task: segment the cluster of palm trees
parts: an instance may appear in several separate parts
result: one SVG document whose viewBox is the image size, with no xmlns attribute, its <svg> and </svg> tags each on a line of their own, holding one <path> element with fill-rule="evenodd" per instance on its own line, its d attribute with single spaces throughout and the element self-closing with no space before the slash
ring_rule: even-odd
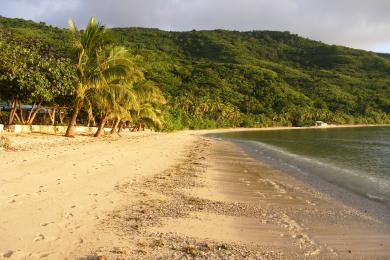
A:
<svg viewBox="0 0 390 260">
<path fill-rule="evenodd" d="M 107 31 L 104 26 L 97 22 L 95 18 L 91 17 L 85 29 L 81 31 L 77 29 L 73 20 L 69 20 L 69 29 L 73 36 L 74 42 L 74 46 L 77 50 L 78 57 L 77 66 L 78 82 L 74 94 L 74 99 L 73 110 L 65 136 L 70 137 L 74 137 L 77 117 L 82 107 L 88 112 L 89 122 L 94 121 L 94 115 L 99 115 L 99 122 L 97 131 L 95 135 L 97 137 L 103 134 L 105 125 L 109 119 L 113 122 L 111 133 L 116 133 L 120 132 L 122 128 L 130 123 L 134 126 L 139 128 L 143 125 L 147 125 L 159 129 L 162 125 L 162 114 L 159 108 L 166 102 L 159 89 L 153 82 L 145 80 L 143 72 L 136 64 L 136 57 L 132 57 L 125 48 L 117 46 L 113 46 L 108 43 L 108 36 Z"/>
<path fill-rule="evenodd" d="M 190 115 L 196 119 L 202 120 L 206 118 L 213 120 L 220 126 L 225 126 L 225 123 L 228 123 L 233 126 L 238 126 L 240 118 L 240 113 L 239 109 L 228 103 L 223 102 L 220 98 L 213 99 L 206 97 L 199 97 L 195 100 L 190 96 L 186 95 L 184 96 L 180 96 L 176 98 L 173 106 L 183 111 L 188 115 Z"/>
</svg>

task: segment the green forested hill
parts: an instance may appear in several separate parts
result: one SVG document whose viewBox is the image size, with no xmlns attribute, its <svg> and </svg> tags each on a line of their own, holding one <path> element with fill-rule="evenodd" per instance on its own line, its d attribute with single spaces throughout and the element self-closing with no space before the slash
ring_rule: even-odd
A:
<svg viewBox="0 0 390 260">
<path fill-rule="evenodd" d="M 134 54 L 139 56 L 138 61 L 145 71 L 146 76 L 158 84 L 169 101 L 166 113 L 166 125 L 167 129 L 242 126 L 295 125 L 309 125 L 318 120 L 334 123 L 390 123 L 390 55 L 380 54 L 338 46 L 328 45 L 285 32 L 263 31 L 243 32 L 219 30 L 209 31 L 167 32 L 156 29 L 132 28 L 116 28 L 111 30 L 112 43 L 123 45 Z M 14 32 L 18 37 L 29 37 L 38 38 L 51 46 L 58 55 L 72 57 L 69 35 L 66 31 L 39 23 L 17 19 L 0 18 L 1 27 Z"/>
</svg>

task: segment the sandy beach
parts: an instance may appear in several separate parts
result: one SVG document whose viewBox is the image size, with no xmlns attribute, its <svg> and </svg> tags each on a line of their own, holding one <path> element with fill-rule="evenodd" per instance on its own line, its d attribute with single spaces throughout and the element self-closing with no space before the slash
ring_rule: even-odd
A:
<svg viewBox="0 0 390 260">
<path fill-rule="evenodd" d="M 185 131 L 174 133 L 126 133 L 121 137 L 111 137 L 96 139 L 85 136 L 69 139 L 58 136 L 33 134 L 27 135 L 3 134 L 7 139 L 7 148 L 0 151 L 0 257 L 11 259 L 189 259 L 197 258 L 226 259 L 388 259 L 390 255 L 390 228 L 388 224 L 372 215 L 344 203 L 306 183 L 256 160 L 235 144 L 202 135 L 213 131 Z"/>
</svg>

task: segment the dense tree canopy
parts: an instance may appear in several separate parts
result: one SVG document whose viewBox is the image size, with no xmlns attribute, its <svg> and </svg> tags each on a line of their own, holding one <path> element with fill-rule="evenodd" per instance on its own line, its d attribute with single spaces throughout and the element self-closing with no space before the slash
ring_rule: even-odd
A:
<svg viewBox="0 0 390 260">
<path fill-rule="evenodd" d="M 0 29 L 0 99 L 6 100 L 11 102 L 13 107 L 12 115 L 9 120 L 12 124 L 17 105 L 26 104 L 34 104 L 34 113 L 43 104 L 52 102 L 57 98 L 63 97 L 72 93 L 76 77 L 74 67 L 72 63 L 69 59 L 55 57 L 50 54 L 42 43 L 38 41 L 28 41 L 15 39 L 13 35 L 5 31 Z M 32 112 L 27 119 L 23 113 L 19 115 L 15 115 L 20 123 L 32 123 L 35 116 Z"/>
<path fill-rule="evenodd" d="M 165 127 L 169 129 L 223 127 L 232 126 L 309 125 L 318 119 L 332 123 L 390 123 L 390 55 L 357 50 L 339 46 L 329 45 L 303 38 L 288 32 L 261 31 L 241 32 L 218 30 L 211 31 L 167 32 L 154 29 L 132 28 L 116 28 L 108 30 L 110 44 L 125 46 L 134 56 L 140 57 L 136 62 L 142 67 L 146 78 L 157 83 L 167 100 L 167 107 L 161 111 L 165 116 Z M 48 26 L 18 19 L 0 18 L 0 22 L 6 30 L 11 32 L 21 39 L 32 37 L 49 45 L 54 53 L 62 57 L 75 57 L 74 53 L 68 43 L 69 35 L 66 31 Z"/>
</svg>

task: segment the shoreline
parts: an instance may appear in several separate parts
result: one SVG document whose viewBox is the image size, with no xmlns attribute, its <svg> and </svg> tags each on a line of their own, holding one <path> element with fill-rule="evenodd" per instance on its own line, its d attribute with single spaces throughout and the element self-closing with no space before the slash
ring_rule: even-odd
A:
<svg viewBox="0 0 390 260">
<path fill-rule="evenodd" d="M 91 139 L 87 138 L 66 139 L 56 136 L 34 135 L 28 147 L 36 147 L 40 140 L 44 145 L 41 149 L 0 153 L 0 166 L 6 171 L 0 178 L 2 190 L 0 203 L 3 214 L 0 219 L 3 224 L 0 234 L 0 255 L 11 252 L 10 260 L 23 257 L 53 259 L 68 257 L 70 259 L 148 259 L 162 257 L 178 259 L 207 258 L 225 258 L 234 259 L 251 258 L 278 259 L 325 258 L 329 259 L 350 258 L 366 258 L 385 259 L 390 256 L 390 226 L 362 211 L 332 197 L 308 183 L 254 159 L 241 147 L 227 141 L 208 137 L 203 134 L 216 132 L 208 131 L 187 131 L 172 133 L 129 133 L 120 138 Z M 30 136 L 22 136 L 21 142 L 29 141 Z"/>
<path fill-rule="evenodd" d="M 303 174 L 296 171 L 284 169 L 271 164 L 263 159 L 256 153 L 254 148 L 251 143 L 241 140 L 222 138 L 224 140 L 233 143 L 238 146 L 254 159 L 273 168 L 277 169 L 301 181 L 319 191 L 343 203 L 359 210 L 381 220 L 382 221 L 390 225 L 390 206 L 389 202 L 385 202 L 363 196 L 363 195 L 351 191 L 345 188 L 339 186 L 324 179 L 319 176 L 311 174 Z"/>
<path fill-rule="evenodd" d="M 318 126 L 292 127 L 274 127 L 252 128 L 225 128 L 194 130 L 182 130 L 178 132 L 195 132 L 201 134 L 218 134 L 232 132 L 239 132 L 262 131 L 275 131 L 294 130 L 317 129 L 319 130 L 324 129 L 350 128 L 375 127 L 390 127 L 390 124 L 359 124 L 355 125 L 336 125 Z"/>
<path fill-rule="evenodd" d="M 219 258 L 240 259 L 245 258 L 288 259 L 315 258 L 313 259 L 365 258 L 384 259 L 390 255 L 390 226 L 366 213 L 349 206 L 319 191 L 309 184 L 254 159 L 243 149 L 232 143 L 222 140 L 212 139 L 199 135 L 196 144 L 176 167 L 152 178 L 143 180 L 135 188 L 141 196 L 138 202 L 116 212 L 116 217 L 109 219 L 108 229 L 120 230 L 121 238 L 127 238 L 138 243 L 134 248 L 121 247 L 119 251 L 129 252 L 130 259 L 149 259 L 158 257 L 190 259 L 194 257 L 215 259 Z M 119 257 L 108 247 L 95 253 L 113 258 Z"/>
<path fill-rule="evenodd" d="M 121 236 L 134 241 L 141 241 L 133 248 L 121 247 L 119 251 L 129 253 L 131 259 L 147 259 L 159 257 L 176 258 L 228 258 L 233 259 L 252 258 L 277 259 L 324 258 L 328 259 L 351 258 L 367 258 L 384 259 L 390 255 L 390 226 L 362 211 L 348 205 L 327 194 L 317 190 L 314 186 L 258 161 L 253 158 L 241 147 L 224 140 L 211 139 L 197 133 L 199 139 L 194 147 L 176 167 L 156 176 L 152 179 L 145 179 L 135 188 L 142 196 L 138 202 L 116 212 L 117 216 L 108 221 L 110 229 L 120 230 Z M 109 259 L 117 257 L 109 247 L 94 253 L 98 255 L 106 255 Z"/>
<path fill-rule="evenodd" d="M 296 216 L 290 217 L 295 226 L 304 223 L 301 229 L 309 231 L 304 236 L 310 238 L 314 237 L 313 242 L 319 244 L 319 248 L 325 246 L 320 251 L 319 256 L 331 258 L 336 255 L 346 257 L 350 256 L 348 249 L 343 252 L 337 246 L 333 247 L 331 245 L 333 241 L 322 241 L 318 238 L 319 232 L 316 228 L 317 224 L 307 222 L 308 215 L 312 215 L 312 221 L 324 226 L 328 233 L 332 233 L 332 240 L 345 239 L 344 243 L 347 245 L 353 240 L 352 235 L 349 240 L 345 238 L 351 234 L 345 233 L 340 234 L 339 229 L 354 227 L 353 221 L 360 222 L 360 224 L 355 226 L 356 230 L 349 230 L 359 233 L 359 228 L 366 226 L 366 230 L 374 229 L 375 223 L 379 223 L 377 231 L 383 228 L 387 230 L 383 233 L 386 237 L 390 237 L 390 230 L 388 215 L 378 218 L 377 214 L 371 215 L 372 212 L 367 212 L 364 207 L 364 204 L 358 204 L 364 208 L 356 208 L 357 204 L 349 205 L 338 196 L 333 196 L 334 188 L 332 185 L 327 185 L 325 189 L 319 189 L 325 181 L 313 183 L 297 177 L 263 162 L 252 156 L 246 148 L 233 143 L 234 152 L 229 150 L 230 154 L 228 160 L 223 160 L 222 165 L 234 164 L 234 157 L 232 158 L 231 153 L 235 154 L 238 166 L 235 171 L 240 171 L 232 181 L 237 188 L 234 189 L 232 199 L 236 200 L 237 193 L 241 193 L 247 187 L 254 190 L 256 194 L 260 191 L 260 200 L 255 199 L 256 203 L 261 203 L 264 208 L 269 200 L 272 210 L 279 209 L 288 215 L 291 214 Z M 277 193 L 270 196 L 267 195 L 267 185 L 272 187 Z M 366 238 L 361 237 L 362 241 L 362 251 L 366 250 L 363 241 L 370 243 L 368 232 Z M 307 202 L 306 206 L 301 206 L 294 205 L 296 199 Z M 354 253 L 354 257 L 360 257 L 366 254 L 360 251 L 360 255 Z M 221 151 L 227 151 L 230 143 L 221 149 Z M 244 196 L 244 201 L 248 201 L 252 196 Z M 243 180 L 241 176 L 242 173 L 249 175 Z M 369 200 L 369 204 L 375 208 L 376 204 Z M 310 254 L 316 255 L 317 249 L 312 250 Z M 231 171 L 231 167 L 225 166 L 226 171 Z M 293 194 L 305 191 L 303 195 Z M 279 200 L 280 196 L 288 199 L 286 200 Z M 355 247 L 354 241 L 348 246 Z M 236 180 L 243 183 L 237 186 Z M 342 193 L 348 197 L 351 193 Z M 277 198 L 275 204 L 273 196 Z M 324 216 L 321 211 L 327 212 Z M 386 213 L 389 213 L 388 208 L 386 208 Z M 342 215 L 344 210 L 347 215 Z M 385 255 L 390 255 L 389 250 Z M 320 221 L 315 219 L 320 217 Z M 220 141 L 224 144 L 225 140 Z M 310 211 L 314 211 L 313 215 Z"/>
<path fill-rule="evenodd" d="M 271 127 L 249 128 L 227 128 L 205 129 L 192 130 L 186 129 L 175 131 L 178 132 L 215 133 L 235 132 L 240 131 L 261 131 L 284 130 L 292 130 L 315 129 L 321 129 L 344 128 L 374 127 L 390 127 L 390 124 L 365 124 L 347 125 L 349 124 L 341 125 L 336 125 L 330 124 L 326 126 L 315 126 L 293 127 L 294 126 L 286 127 Z M 31 126 L 27 125 L 15 125 L 20 130 L 8 132 L 4 130 L 4 125 L 0 123 L 0 134 L 46 134 L 50 135 L 63 136 L 67 126 L 38 125 Z M 79 136 L 87 136 L 92 134 L 96 129 L 96 127 L 89 127 L 79 126 L 78 129 Z M 110 128 L 105 128 L 106 133 L 110 132 Z M 56 128 L 61 128 L 61 130 L 56 130 Z M 34 129 L 35 131 L 30 130 Z"/>
</svg>

